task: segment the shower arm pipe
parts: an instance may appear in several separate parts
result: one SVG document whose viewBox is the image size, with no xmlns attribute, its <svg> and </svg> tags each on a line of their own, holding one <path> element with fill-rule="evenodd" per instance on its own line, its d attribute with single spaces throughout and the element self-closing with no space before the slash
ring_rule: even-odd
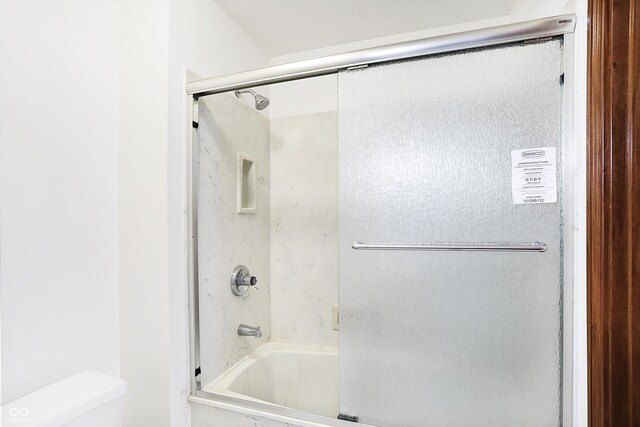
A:
<svg viewBox="0 0 640 427">
<path fill-rule="evenodd" d="M 368 242 L 353 241 L 352 248 L 356 250 L 389 250 L 412 251 L 478 251 L 501 252 L 544 252 L 548 249 L 546 244 L 539 242 L 516 244 L 496 244 L 492 243 L 482 244 L 417 244 L 391 243 Z"/>
<path fill-rule="evenodd" d="M 383 62 L 466 49 L 484 47 L 499 44 L 554 36 L 574 32 L 576 18 L 573 13 L 535 20 L 439 36 L 377 47 L 261 68 L 232 74 L 192 81 L 187 83 L 186 88 L 188 94 L 196 97 L 252 87 L 336 73 L 340 70 Z"/>
<path fill-rule="evenodd" d="M 240 89 L 236 90 L 236 96 L 238 96 L 241 94 L 248 93 L 255 97 L 257 93 L 254 90 L 250 89 Z"/>
</svg>

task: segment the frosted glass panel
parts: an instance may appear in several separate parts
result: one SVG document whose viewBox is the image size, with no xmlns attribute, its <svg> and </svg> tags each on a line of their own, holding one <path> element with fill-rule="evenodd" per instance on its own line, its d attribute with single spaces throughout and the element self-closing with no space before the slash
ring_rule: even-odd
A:
<svg viewBox="0 0 640 427">
<path fill-rule="evenodd" d="M 360 422 L 386 426 L 552 426 L 561 424 L 562 190 L 562 43 L 555 39 L 546 43 L 511 46 L 394 63 L 339 74 L 339 109 L 340 369 L 341 413 L 359 416 Z M 543 147 L 556 148 L 558 196 L 557 203 L 513 204 L 511 151 Z M 350 248 L 353 240 L 402 243 L 521 243 L 539 241 L 549 245 L 545 253 L 357 251 Z"/>
</svg>

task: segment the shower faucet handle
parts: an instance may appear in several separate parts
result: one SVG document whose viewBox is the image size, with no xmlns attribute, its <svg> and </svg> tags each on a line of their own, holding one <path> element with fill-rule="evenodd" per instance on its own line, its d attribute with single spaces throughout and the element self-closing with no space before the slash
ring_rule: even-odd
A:
<svg viewBox="0 0 640 427">
<path fill-rule="evenodd" d="M 255 286 L 257 283 L 257 278 L 254 276 L 252 276 L 248 268 L 242 265 L 238 265 L 234 270 L 232 274 L 230 282 L 232 293 L 237 296 L 242 296 L 246 294 L 251 286 Z"/>
</svg>

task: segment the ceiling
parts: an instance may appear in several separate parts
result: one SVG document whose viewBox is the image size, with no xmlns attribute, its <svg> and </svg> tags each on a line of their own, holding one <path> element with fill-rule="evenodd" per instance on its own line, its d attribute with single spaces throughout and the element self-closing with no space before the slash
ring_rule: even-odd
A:
<svg viewBox="0 0 640 427">
<path fill-rule="evenodd" d="M 213 0 L 227 15 L 239 25 L 272 56 L 277 56 L 351 42 L 455 24 L 470 21 L 508 15 L 515 0 Z"/>
</svg>

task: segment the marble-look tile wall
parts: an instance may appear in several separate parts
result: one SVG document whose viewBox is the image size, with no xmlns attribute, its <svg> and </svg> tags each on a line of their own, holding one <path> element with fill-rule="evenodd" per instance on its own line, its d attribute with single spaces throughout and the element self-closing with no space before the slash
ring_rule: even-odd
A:
<svg viewBox="0 0 640 427">
<path fill-rule="evenodd" d="M 271 251 L 272 335 L 274 340 L 338 345 L 338 332 L 332 329 L 332 305 L 338 303 L 338 248 L 337 225 L 337 113 L 333 111 L 275 119 L 271 121 Z"/>
<path fill-rule="evenodd" d="M 270 255 L 270 204 L 269 183 L 270 179 L 269 152 L 270 124 L 268 119 L 249 106 L 227 94 L 222 94 L 200 98 L 199 105 L 199 207 L 199 268 L 200 284 L 199 301 L 202 383 L 206 384 L 243 357 L 268 340 L 271 334 Z M 253 157 L 256 174 L 256 214 L 240 214 L 236 212 L 237 152 Z M 233 295 L 230 289 L 230 277 L 234 268 L 240 264 L 247 266 L 258 279 L 258 284 L 242 297 Z M 264 336 L 260 339 L 238 336 L 236 330 L 240 323 L 261 327 Z"/>
</svg>

